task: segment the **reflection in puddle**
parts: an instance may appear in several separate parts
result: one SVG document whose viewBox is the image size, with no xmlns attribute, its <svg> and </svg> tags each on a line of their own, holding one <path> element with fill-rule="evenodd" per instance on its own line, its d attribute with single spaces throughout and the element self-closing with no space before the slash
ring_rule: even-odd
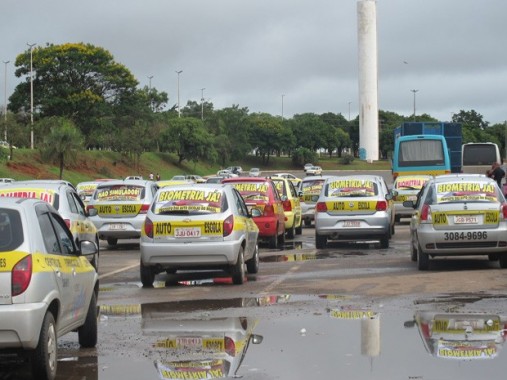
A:
<svg viewBox="0 0 507 380">
<path fill-rule="evenodd" d="M 299 253 L 283 255 L 275 254 L 271 255 L 267 254 L 263 254 L 260 258 L 260 262 L 285 262 L 304 261 L 308 261 L 324 259 L 344 257 L 351 256 L 363 256 L 368 255 L 368 252 L 360 251 L 337 252 L 329 251 L 313 251 L 306 253 Z"/>
</svg>

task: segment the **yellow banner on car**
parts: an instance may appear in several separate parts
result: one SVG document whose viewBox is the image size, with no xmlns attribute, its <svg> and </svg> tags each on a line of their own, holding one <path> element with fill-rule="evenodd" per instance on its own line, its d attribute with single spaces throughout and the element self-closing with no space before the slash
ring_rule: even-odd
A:
<svg viewBox="0 0 507 380">
<path fill-rule="evenodd" d="M 432 215 L 433 225 L 450 225 L 449 220 L 455 217 L 466 216 L 483 216 L 481 224 L 492 225 L 498 224 L 500 217 L 499 210 L 483 211 L 476 211 L 462 210 L 464 211 L 440 212 L 433 212 Z"/>
<path fill-rule="evenodd" d="M 154 237 L 165 237 L 188 238 L 194 238 L 204 236 L 223 236 L 223 221 L 219 221 L 201 221 L 188 223 L 181 221 L 171 222 L 167 221 L 155 222 L 153 224 L 153 233 Z"/>
<path fill-rule="evenodd" d="M 44 201 L 50 204 L 53 204 L 55 197 L 55 192 L 51 190 L 46 189 L 32 188 L 14 188 L 10 187 L 7 189 L 0 189 L 0 197 L 7 197 L 28 198 L 39 199 Z"/>
<path fill-rule="evenodd" d="M 328 211 L 342 212 L 357 211 L 369 211 L 376 210 L 377 201 L 337 201 L 333 202 L 329 200 L 326 204 Z"/>
<path fill-rule="evenodd" d="M 132 214 L 137 215 L 142 207 L 142 204 L 98 204 L 94 207 L 97 209 L 98 215 L 102 216 L 119 215 L 128 215 Z"/>
</svg>

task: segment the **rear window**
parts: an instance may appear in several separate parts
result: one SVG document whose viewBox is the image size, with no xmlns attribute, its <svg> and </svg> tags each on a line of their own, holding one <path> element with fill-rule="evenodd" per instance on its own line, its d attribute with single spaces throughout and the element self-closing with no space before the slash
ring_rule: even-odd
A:
<svg viewBox="0 0 507 380">
<path fill-rule="evenodd" d="M 340 179 L 329 182 L 327 186 L 327 196 L 332 197 L 369 197 L 374 196 L 378 194 L 378 185 L 374 181 L 368 180 Z"/>
<path fill-rule="evenodd" d="M 18 211 L 4 208 L 0 208 L 0 252 L 12 251 L 19 247 L 23 243 L 24 239 L 23 228 L 22 229 L 21 219 Z"/>
<path fill-rule="evenodd" d="M 226 182 L 236 188 L 240 194 L 241 194 L 245 201 L 252 200 L 256 200 L 269 201 L 269 184 L 265 182 L 238 182 L 236 183 Z"/>
<path fill-rule="evenodd" d="M 285 196 L 287 196 L 287 190 L 285 184 L 286 183 L 282 180 L 280 180 L 272 179 L 273 182 L 276 188 L 280 195 Z"/>
<path fill-rule="evenodd" d="M 472 201 L 491 202 L 499 202 L 499 195 L 496 183 L 488 182 L 447 182 L 436 184 L 436 199 L 437 203 L 462 202 L 466 201 L 468 202 Z"/>
<path fill-rule="evenodd" d="M 118 185 L 104 186 L 97 188 L 94 198 L 99 202 L 105 202 L 116 201 L 120 202 L 125 201 L 142 201 L 145 197 L 146 190 L 144 186 L 140 186 L 125 184 Z"/>
<path fill-rule="evenodd" d="M 224 212 L 227 208 L 226 198 L 222 190 L 201 188 L 199 189 L 185 189 L 163 188 L 159 192 L 153 206 L 153 212 L 158 215 L 165 214 L 212 214 Z"/>
<path fill-rule="evenodd" d="M 324 179 L 318 179 L 314 180 L 302 181 L 302 190 L 303 194 L 320 194 L 320 192 L 322 188 L 324 183 Z"/>
<path fill-rule="evenodd" d="M 20 188 L 11 187 L 7 187 L 0 190 L 0 197 L 7 197 L 28 198 L 39 199 L 44 201 L 50 204 L 57 209 L 59 208 L 59 195 L 54 191 L 50 189 L 40 188 L 30 188 L 26 187 Z"/>
<path fill-rule="evenodd" d="M 408 177 L 402 178 L 398 177 L 394 184 L 394 188 L 398 190 L 420 190 L 424 184 L 424 183 L 428 181 L 428 178 L 420 177 Z"/>
<path fill-rule="evenodd" d="M 468 145 L 466 143 L 463 147 L 463 159 L 462 165 L 490 165 L 494 162 L 499 162 L 498 149 L 497 145 L 493 144 L 472 144 Z"/>
</svg>

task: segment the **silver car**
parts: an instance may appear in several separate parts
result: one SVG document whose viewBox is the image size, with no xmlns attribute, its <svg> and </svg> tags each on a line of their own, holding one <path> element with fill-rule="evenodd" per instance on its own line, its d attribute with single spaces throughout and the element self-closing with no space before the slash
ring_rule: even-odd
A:
<svg viewBox="0 0 507 380">
<path fill-rule="evenodd" d="M 144 180 L 117 180 L 100 183 L 95 190 L 92 197 L 89 201 L 87 207 L 91 219 L 98 231 L 98 235 L 101 240 L 106 240 L 110 246 L 116 246 L 118 239 L 137 239 L 141 237 L 141 229 L 148 210 L 158 187 L 155 182 Z"/>
<path fill-rule="evenodd" d="M 0 356 L 17 354 L 28 357 L 32 374 L 34 379 L 52 379 L 56 378 L 58 359 L 58 338 L 72 331 L 77 331 L 79 343 L 82 347 L 95 347 L 97 340 L 97 311 L 98 275 L 86 256 L 93 256 L 98 252 L 94 241 L 81 241 L 77 246 L 72 235 L 58 211 L 47 202 L 36 199 L 24 199 L 12 197 L 1 197 L 0 202 Z"/>
<path fill-rule="evenodd" d="M 414 201 L 417 199 L 417 195 L 423 186 L 433 176 L 427 175 L 413 175 L 409 176 L 398 176 L 393 183 L 393 198 L 396 215 L 396 222 L 400 222 L 401 218 L 410 218 L 415 210 L 411 207 L 405 207 L 403 204 L 404 201 Z"/>
<path fill-rule="evenodd" d="M 315 206 L 320 194 L 322 187 L 324 183 L 327 178 L 331 178 L 333 176 L 306 176 L 302 181 L 300 187 L 300 199 L 302 214 L 302 219 L 305 226 L 311 226 L 312 221 L 314 220 L 315 212 Z"/>
<path fill-rule="evenodd" d="M 353 176 L 337 176 L 326 179 L 316 206 L 315 217 L 315 236 L 317 248 L 325 248 L 328 240 L 379 240 L 381 248 L 388 248 L 390 239 L 394 231 L 394 210 L 392 197 L 383 178 L 375 175 L 357 175 Z"/>
<path fill-rule="evenodd" d="M 161 272 L 173 273 L 181 269 L 201 270 L 206 269 L 222 269 L 230 273 L 234 284 L 242 284 L 245 276 L 245 264 L 249 273 L 257 273 L 259 268 L 258 236 L 259 230 L 248 210 L 240 193 L 230 185 L 218 184 L 190 184 L 161 188 L 156 195 L 153 203 L 149 210 L 143 227 L 140 248 L 141 253 L 140 268 L 141 283 L 146 287 L 153 286 L 155 275 Z"/>
<path fill-rule="evenodd" d="M 410 201 L 403 202 L 406 207 L 412 206 L 415 211 L 411 219 L 410 231 L 411 235 L 411 259 L 418 262 L 418 269 L 423 270 L 429 269 L 431 258 L 443 256 L 487 255 L 490 260 L 499 260 L 500 268 L 507 268 L 507 208 L 506 201 L 495 180 L 482 175 L 464 174 L 438 176 L 428 181 L 424 186 L 416 202 Z"/>
</svg>

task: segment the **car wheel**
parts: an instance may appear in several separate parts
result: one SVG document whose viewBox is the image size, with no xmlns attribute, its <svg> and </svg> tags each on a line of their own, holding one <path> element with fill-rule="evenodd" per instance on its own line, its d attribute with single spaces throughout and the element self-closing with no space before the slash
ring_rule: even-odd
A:
<svg viewBox="0 0 507 380">
<path fill-rule="evenodd" d="M 282 233 L 279 235 L 278 236 L 278 246 L 281 247 L 285 244 L 285 228 Z"/>
<path fill-rule="evenodd" d="M 254 274 L 258 273 L 259 267 L 259 260 L 260 262 L 258 245 L 255 246 L 254 254 L 252 258 L 246 261 L 247 269 L 248 273 L 253 274 Z"/>
<path fill-rule="evenodd" d="M 507 255 L 505 254 L 503 254 L 499 256 L 499 264 L 500 268 L 504 269 L 507 268 Z"/>
<path fill-rule="evenodd" d="M 99 269 L 99 259 L 100 253 L 99 255 L 100 248 L 99 239 L 97 236 L 95 242 L 97 249 L 97 253 L 96 253 L 91 261 L 92 266 L 94 267 L 97 273 L 98 273 Z"/>
<path fill-rule="evenodd" d="M 391 236 L 395 235 L 395 224 L 394 222 L 391 226 Z"/>
<path fill-rule="evenodd" d="M 293 239 L 295 237 L 296 231 L 295 224 L 295 220 L 293 224 L 286 232 L 288 238 Z"/>
<path fill-rule="evenodd" d="M 143 286 L 143 287 L 148 288 L 153 287 L 153 283 L 155 278 L 155 274 L 151 267 L 147 266 L 145 266 L 141 259 L 140 264 L 140 272 L 141 282 Z"/>
<path fill-rule="evenodd" d="M 57 337 L 55 321 L 52 312 L 47 312 L 43 320 L 38 345 L 30 354 L 31 366 L 33 378 L 45 380 L 52 380 L 55 378 L 57 370 Z"/>
<path fill-rule="evenodd" d="M 488 260 L 491 261 L 498 261 L 500 257 L 499 256 L 498 254 L 489 254 L 488 256 Z"/>
<path fill-rule="evenodd" d="M 97 333 L 98 329 L 97 318 L 97 305 L 96 296 L 93 292 L 91 299 L 85 322 L 78 330 L 78 338 L 80 346 L 86 348 L 92 348 L 96 346 L 97 342 Z"/>
<path fill-rule="evenodd" d="M 311 226 L 311 219 L 308 218 L 304 220 L 304 225 L 307 227 Z"/>
<path fill-rule="evenodd" d="M 238 255 L 237 262 L 233 265 L 231 269 L 232 279 L 233 284 L 238 285 L 240 285 L 244 283 L 245 273 L 244 250 L 243 246 L 241 246 L 239 250 Z"/>
<path fill-rule="evenodd" d="M 395 221 L 396 223 L 400 223 L 401 219 L 401 216 L 397 215 L 395 217 Z"/>
<path fill-rule="evenodd" d="M 276 249 L 278 246 L 278 237 L 275 233 L 275 235 L 269 238 L 269 248 L 274 249 Z"/>
<path fill-rule="evenodd" d="M 301 235 L 302 233 L 302 226 L 303 222 L 301 221 L 299 225 L 300 226 L 297 226 L 295 230 L 297 235 Z"/>
<path fill-rule="evenodd" d="M 415 262 L 417 261 L 417 257 L 418 253 L 416 248 L 415 247 L 413 240 L 411 240 L 410 245 L 410 247 L 411 261 Z"/>
<path fill-rule="evenodd" d="M 387 234 L 381 238 L 380 239 L 380 247 L 381 249 L 385 249 L 389 248 L 390 234 L 391 233 Z"/>
<path fill-rule="evenodd" d="M 317 249 L 322 249 L 326 248 L 327 242 L 327 237 L 323 235 L 318 235 L 316 232 L 315 236 L 316 246 Z"/>
<path fill-rule="evenodd" d="M 116 246 L 117 244 L 118 239 L 116 238 L 108 237 L 107 240 L 108 245 L 111 246 Z"/>
<path fill-rule="evenodd" d="M 418 258 L 418 269 L 421 270 L 428 270 L 429 268 L 429 260 L 430 262 L 429 256 L 427 253 L 423 252 L 420 245 L 418 244 L 417 252 Z"/>
</svg>

